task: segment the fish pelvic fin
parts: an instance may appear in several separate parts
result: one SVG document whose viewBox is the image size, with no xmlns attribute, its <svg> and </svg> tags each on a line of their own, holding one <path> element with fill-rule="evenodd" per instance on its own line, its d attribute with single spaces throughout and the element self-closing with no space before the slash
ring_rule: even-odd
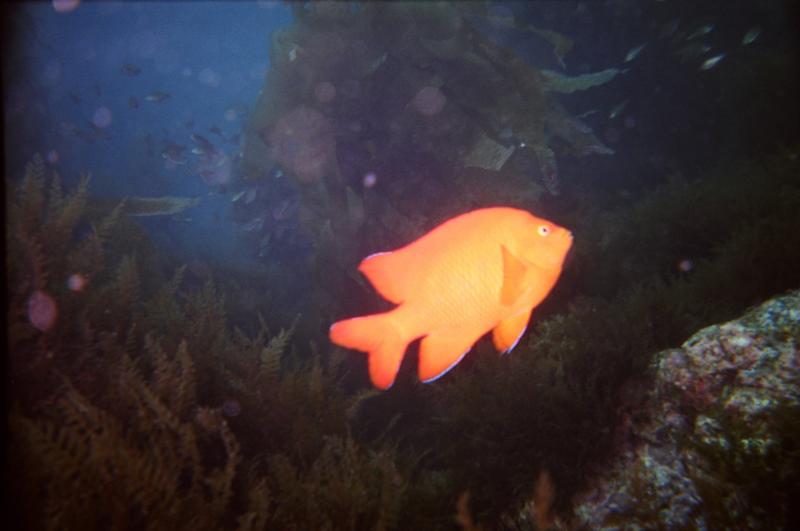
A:
<svg viewBox="0 0 800 531">
<path fill-rule="evenodd" d="M 386 313 L 354 318 L 336 322 L 330 327 L 329 336 L 331 341 L 340 346 L 368 353 L 368 362 L 370 378 L 374 386 L 382 390 L 389 389 L 393 384 L 400 367 L 408 342 L 402 337 L 390 316 L 391 312 Z"/>
<path fill-rule="evenodd" d="M 501 353 L 506 353 L 511 351 L 517 344 L 527 327 L 533 308 L 502 320 L 493 330 L 492 338 L 496 349 Z"/>
</svg>

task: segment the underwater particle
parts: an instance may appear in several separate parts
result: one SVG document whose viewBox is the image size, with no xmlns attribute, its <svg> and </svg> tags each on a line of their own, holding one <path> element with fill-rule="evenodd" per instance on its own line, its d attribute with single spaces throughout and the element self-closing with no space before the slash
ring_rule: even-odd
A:
<svg viewBox="0 0 800 531">
<path fill-rule="evenodd" d="M 222 410 L 224 415 L 228 417 L 234 417 L 238 416 L 241 412 L 241 405 L 237 400 L 233 399 L 229 399 L 224 402 L 222 406 Z"/>
<path fill-rule="evenodd" d="M 57 306 L 53 298 L 43 291 L 37 289 L 29 298 L 27 304 L 27 312 L 29 320 L 34 327 L 43 332 L 45 332 L 52 328 L 57 318 L 58 311 Z"/>
<path fill-rule="evenodd" d="M 68 277 L 67 284 L 68 288 L 72 291 L 79 292 L 83 290 L 86 286 L 88 284 L 88 280 L 84 276 L 79 273 L 74 273 Z"/>
<path fill-rule="evenodd" d="M 608 127 L 605 131 L 604 135 L 603 135 L 605 139 L 609 144 L 613 144 L 619 142 L 621 135 L 620 131 L 616 128 L 612 126 L 613 127 Z"/>
<path fill-rule="evenodd" d="M 254 80 L 262 80 L 266 77 L 267 67 L 262 64 L 257 64 L 250 68 L 248 73 L 250 78 Z"/>
<path fill-rule="evenodd" d="M 623 122 L 625 128 L 630 129 L 635 127 L 636 125 L 636 120 L 634 116 L 629 115 L 627 116 L 626 116 Z"/>
<path fill-rule="evenodd" d="M 311 183 L 319 180 L 327 169 L 335 162 L 335 149 L 336 145 L 333 128 L 328 120 L 318 111 L 309 107 L 300 106 L 281 117 L 269 133 L 268 143 L 271 147 L 273 159 L 295 176 L 302 183 Z"/>
<path fill-rule="evenodd" d="M 133 35 L 130 40 L 129 47 L 131 54 L 140 59 L 149 58 L 155 54 L 158 48 L 159 40 L 158 36 L 152 30 L 144 30 Z"/>
<path fill-rule="evenodd" d="M 377 177 L 375 173 L 373 172 L 369 172 L 364 176 L 363 181 L 363 186 L 366 188 L 370 188 L 374 186 L 377 182 Z"/>
<path fill-rule="evenodd" d="M 319 82 L 315 87 L 314 92 L 316 98 L 319 103 L 328 103 L 335 99 L 336 95 L 336 90 L 333 84 L 327 81 Z"/>
<path fill-rule="evenodd" d="M 238 117 L 236 111 L 232 109 L 227 109 L 224 114 L 224 117 L 226 121 L 231 122 L 235 121 Z"/>
<path fill-rule="evenodd" d="M 80 4 L 80 0 L 52 0 L 52 5 L 55 11 L 59 13 L 67 13 L 75 10 Z"/>
<path fill-rule="evenodd" d="M 432 116 L 438 113 L 443 109 L 446 102 L 446 98 L 438 88 L 433 86 L 425 86 L 416 95 L 413 101 L 413 104 L 416 110 L 421 114 L 425 116 Z"/>
<path fill-rule="evenodd" d="M 682 272 L 686 273 L 690 272 L 693 268 L 694 266 L 693 262 L 689 259 L 684 259 L 679 261 L 677 265 L 677 269 Z"/>
<path fill-rule="evenodd" d="M 191 76 L 193 72 L 191 68 L 185 67 L 184 67 L 181 72 L 181 74 L 185 77 L 189 77 Z"/>
<path fill-rule="evenodd" d="M 61 65 L 56 61 L 54 60 L 47 63 L 44 68 L 42 72 L 42 82 L 47 86 L 55 86 L 60 82 L 62 74 L 62 70 Z"/>
<path fill-rule="evenodd" d="M 156 71 L 162 74 L 170 74 L 178 69 L 180 61 L 180 56 L 176 49 L 163 49 L 163 46 L 159 53 L 155 55 L 154 62 Z"/>
<path fill-rule="evenodd" d="M 202 281 L 207 281 L 213 278 L 213 269 L 207 262 L 197 259 L 192 259 L 187 264 L 187 269 L 193 276 Z"/>
<path fill-rule="evenodd" d="M 506 28 L 513 27 L 515 22 L 514 14 L 510 7 L 493 5 L 489 7 L 487 14 L 487 18 L 493 27 L 502 28 Z"/>
<path fill-rule="evenodd" d="M 211 87 L 218 87 L 221 81 L 219 75 L 213 70 L 209 68 L 204 68 L 206 69 L 201 70 L 198 76 L 199 81 Z"/>
<path fill-rule="evenodd" d="M 56 164 L 59 160 L 59 155 L 57 151 L 53 149 L 48 152 L 46 158 L 48 163 L 52 164 Z"/>
<path fill-rule="evenodd" d="M 104 106 L 101 106 L 95 110 L 93 115 L 92 122 L 97 128 L 103 128 L 107 127 L 111 124 L 112 120 L 112 115 L 111 110 Z"/>
<path fill-rule="evenodd" d="M 351 99 L 355 99 L 359 97 L 362 91 L 360 81 L 352 79 L 348 79 L 341 83 L 340 87 L 340 91 L 342 94 L 344 96 Z"/>
</svg>

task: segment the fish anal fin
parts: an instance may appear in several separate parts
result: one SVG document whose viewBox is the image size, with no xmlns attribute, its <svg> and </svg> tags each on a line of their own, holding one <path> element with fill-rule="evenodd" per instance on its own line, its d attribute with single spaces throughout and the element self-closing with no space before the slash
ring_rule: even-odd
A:
<svg viewBox="0 0 800 531">
<path fill-rule="evenodd" d="M 513 305 L 519 297 L 524 291 L 524 281 L 527 269 L 524 263 L 511 253 L 505 245 L 501 245 L 503 268 L 503 274 L 502 285 L 500 294 L 501 304 L 508 306 Z"/>
<path fill-rule="evenodd" d="M 464 334 L 464 330 L 456 330 L 444 329 L 434 331 L 427 335 L 421 342 L 419 352 L 418 372 L 420 380 L 426 383 L 434 381 L 443 375 L 460 362 L 478 338 L 468 334 Z"/>
<path fill-rule="evenodd" d="M 394 251 L 373 254 L 364 259 L 358 267 L 359 271 L 364 274 L 379 294 L 388 301 L 398 304 L 406 300 L 406 287 L 410 272 L 409 256 L 405 253 Z"/>
<path fill-rule="evenodd" d="M 492 336 L 494 345 L 499 352 L 504 353 L 511 351 L 516 345 L 526 329 L 530 319 L 532 308 L 528 310 L 502 320 L 493 330 Z"/>
</svg>

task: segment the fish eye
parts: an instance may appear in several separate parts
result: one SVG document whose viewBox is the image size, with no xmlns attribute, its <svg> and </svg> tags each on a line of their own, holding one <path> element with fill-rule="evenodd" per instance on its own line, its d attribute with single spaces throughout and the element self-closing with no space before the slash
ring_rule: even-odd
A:
<svg viewBox="0 0 800 531">
<path fill-rule="evenodd" d="M 538 233 L 542 236 L 546 236 L 550 233 L 550 228 L 546 225 L 540 225 L 538 228 Z"/>
</svg>

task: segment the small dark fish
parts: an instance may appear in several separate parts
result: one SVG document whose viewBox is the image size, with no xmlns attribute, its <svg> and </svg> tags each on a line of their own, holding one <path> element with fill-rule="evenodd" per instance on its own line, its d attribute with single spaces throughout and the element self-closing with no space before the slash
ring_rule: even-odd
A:
<svg viewBox="0 0 800 531">
<path fill-rule="evenodd" d="M 128 105 L 130 109 L 135 109 L 139 107 L 139 101 L 136 97 L 132 96 L 130 96 L 128 101 Z"/>
<path fill-rule="evenodd" d="M 647 43 L 644 43 L 640 45 L 633 48 L 629 50 L 625 57 L 624 62 L 629 62 L 635 59 L 641 52 L 645 47 Z"/>
<path fill-rule="evenodd" d="M 196 154 L 202 155 L 203 154 L 210 155 L 218 152 L 217 148 L 207 139 L 201 135 L 195 133 L 191 133 L 190 139 L 199 146 L 191 151 Z"/>
<path fill-rule="evenodd" d="M 625 99 L 614 107 L 609 113 L 609 119 L 612 120 L 618 117 L 627 105 L 629 100 Z"/>
<path fill-rule="evenodd" d="M 223 134 L 221 130 L 218 126 L 215 125 L 210 128 L 209 129 L 210 132 L 217 135 L 221 137 L 223 137 Z"/>
<path fill-rule="evenodd" d="M 761 31 L 759 26 L 755 26 L 749 30 L 743 37 L 741 43 L 744 46 L 751 44 L 759 37 Z"/>
<path fill-rule="evenodd" d="M 700 70 L 709 70 L 716 66 L 726 55 L 725 53 L 720 53 L 705 60 L 700 66 Z"/>
<path fill-rule="evenodd" d="M 264 222 L 264 217 L 262 216 L 253 219 L 241 226 L 241 230 L 249 232 L 252 231 L 259 231 L 263 228 Z"/>
<path fill-rule="evenodd" d="M 287 220 L 295 215 L 299 207 L 299 203 L 296 199 L 286 198 L 271 207 L 271 213 L 274 220 L 279 221 Z"/>
<path fill-rule="evenodd" d="M 154 91 L 146 96 L 145 99 L 152 102 L 161 102 L 169 98 L 171 94 L 159 91 Z"/>
<path fill-rule="evenodd" d="M 68 95 L 71 101 L 75 104 L 80 104 L 82 100 L 81 97 L 76 94 L 72 92 L 68 92 Z"/>
<path fill-rule="evenodd" d="M 691 40 L 708 34 L 715 29 L 713 24 L 707 24 L 696 29 L 688 36 L 686 40 Z"/>
<path fill-rule="evenodd" d="M 227 143 L 228 142 L 235 145 L 239 144 L 241 137 L 242 136 L 238 133 L 232 135 L 227 139 Z"/>
<path fill-rule="evenodd" d="M 185 164 L 187 160 L 184 154 L 186 147 L 182 145 L 171 142 L 168 142 L 166 146 L 161 152 L 162 158 L 163 158 L 175 164 Z"/>
<path fill-rule="evenodd" d="M 136 76 L 141 73 L 141 69 L 137 66 L 129 63 L 122 64 L 121 70 L 123 73 L 131 77 Z"/>
<path fill-rule="evenodd" d="M 186 121 L 183 124 L 186 129 L 192 129 L 195 127 L 195 123 L 194 120 L 190 119 Z"/>
</svg>

